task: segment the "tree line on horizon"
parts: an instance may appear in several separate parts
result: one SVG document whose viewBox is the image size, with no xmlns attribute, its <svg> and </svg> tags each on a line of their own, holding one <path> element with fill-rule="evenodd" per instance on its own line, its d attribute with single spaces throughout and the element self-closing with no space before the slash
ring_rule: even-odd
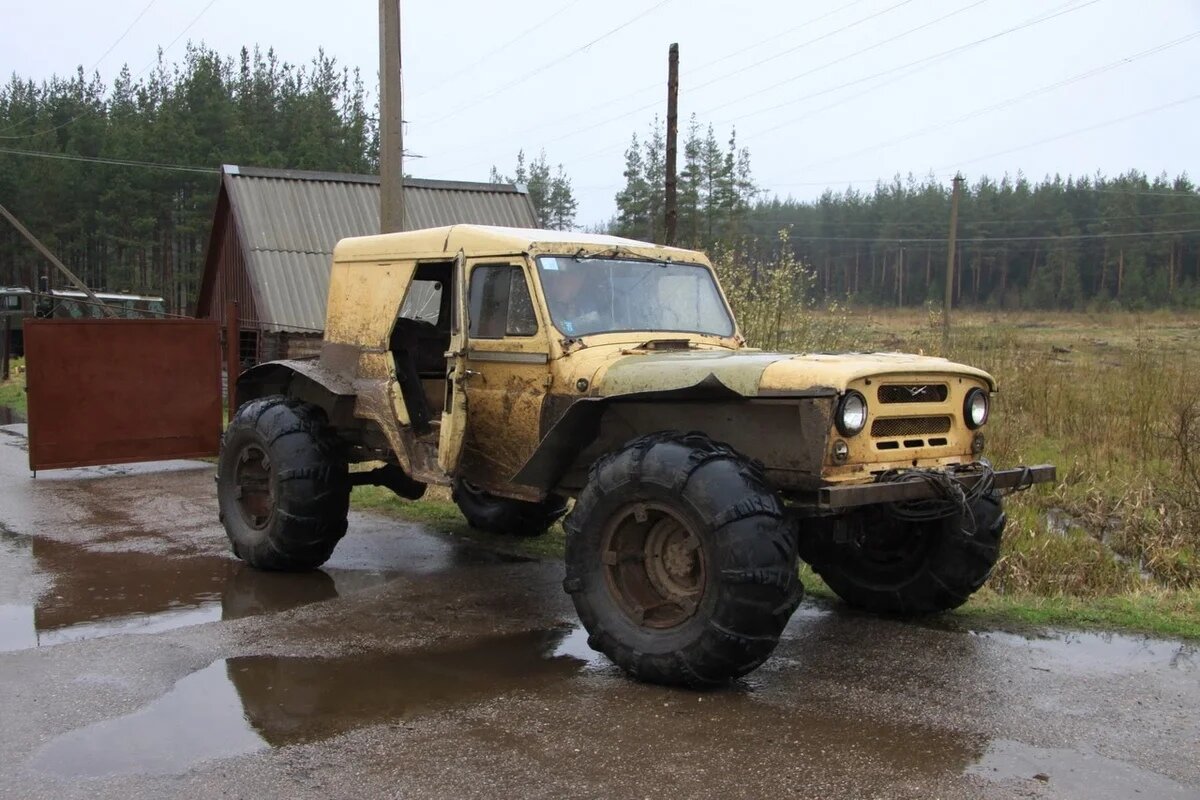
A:
<svg viewBox="0 0 1200 800">
<path fill-rule="evenodd" d="M 1048 176 L 1036 182 L 1021 174 L 963 182 L 959 199 L 954 295 L 956 305 L 1003 309 L 1101 310 L 1170 307 L 1200 308 L 1200 191 L 1187 175 L 1154 177 L 1132 170 L 1116 176 Z M 847 300 L 873 306 L 917 306 L 943 302 L 948 255 L 952 188 L 934 177 L 881 180 L 869 191 L 828 189 L 814 200 L 763 196 L 752 175 L 748 148 L 738 146 L 734 130 L 723 148 L 710 125 L 704 135 L 693 116 L 680 152 L 676 245 L 719 252 L 753 274 L 783 262 L 779 249 L 787 247 L 788 258 L 804 265 L 812 280 L 808 292 L 820 300 Z M 665 242 L 665 147 L 661 121 L 656 118 L 648 135 L 634 138 L 625 158 L 625 186 L 615 195 L 617 213 L 607 228 L 617 234 Z"/>
<path fill-rule="evenodd" d="M 163 294 L 173 312 L 193 309 L 218 186 L 216 170 L 221 163 L 370 174 L 378 170 L 378 129 L 360 77 L 321 52 L 309 64 L 293 65 L 255 47 L 229 59 L 202 45 L 190 45 L 180 63 L 169 64 L 162 58 L 142 74 L 123 69 L 110 85 L 82 71 L 40 82 L 14 75 L 0 90 L 0 200 L 92 287 Z M 979 178 L 964 185 L 960 199 L 955 294 L 958 305 L 1010 309 L 1200 307 L 1200 191 L 1185 174 L 1172 179 L 1131 171 L 1116 176 Z M 810 273 L 808 292 L 821 298 L 869 305 L 920 306 L 943 297 L 951 188 L 935 177 L 882 180 L 869 190 L 828 190 L 814 200 L 765 196 L 751 172 L 750 153 L 732 129 L 726 139 L 693 116 L 685 125 L 679 151 L 677 244 L 719 254 L 755 279 L 781 262 L 781 247 Z M 646 133 L 630 137 L 614 218 L 596 229 L 651 242 L 665 240 L 665 136 L 658 118 Z M 521 150 L 511 177 L 493 167 L 489 180 L 525 183 L 543 225 L 561 229 L 575 228 L 577 203 L 564 165 L 552 169 L 544 151 L 531 159 Z M 0 224 L 0 284 L 29 285 L 45 269 L 42 259 L 10 226 Z M 24 150 L 83 159 L 108 159 L 122 164 L 11 155 L 2 150 Z"/>
</svg>

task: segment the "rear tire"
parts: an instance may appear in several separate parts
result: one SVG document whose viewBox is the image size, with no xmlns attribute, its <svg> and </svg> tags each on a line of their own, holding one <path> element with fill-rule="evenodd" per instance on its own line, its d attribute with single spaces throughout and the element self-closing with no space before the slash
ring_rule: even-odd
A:
<svg viewBox="0 0 1200 800">
<path fill-rule="evenodd" d="M 766 484 L 760 466 L 698 433 L 665 432 L 642 437 L 597 462 L 566 523 L 566 588 L 589 635 L 588 643 L 635 678 L 654 683 L 701 688 L 715 686 L 754 670 L 770 656 L 804 592 L 797 573 L 796 539 L 785 519 L 782 504 Z"/>
<path fill-rule="evenodd" d="M 247 402 L 238 411 L 223 436 L 217 476 L 220 515 L 235 555 L 254 567 L 265 570 L 298 571 L 315 569 L 325 562 L 346 531 L 351 486 L 346 462 L 320 408 L 280 395 Z"/>
<path fill-rule="evenodd" d="M 552 494 L 540 502 L 530 502 L 496 496 L 476 487 L 461 478 L 455 481 L 452 493 L 452 498 L 472 528 L 495 534 L 518 537 L 534 537 L 544 534 L 566 511 L 567 502 L 565 498 Z"/>
<path fill-rule="evenodd" d="M 907 523 L 885 515 L 881 510 L 872 509 L 846 522 L 853 527 L 844 541 L 835 542 L 831 531 L 817 532 L 811 566 L 846 604 L 873 612 L 904 615 L 930 614 L 958 608 L 985 583 L 999 557 L 1001 536 L 1006 522 L 999 493 L 993 492 L 978 499 L 972 507 L 974 523 L 973 536 L 963 531 L 964 521 L 961 514 L 926 523 Z"/>
</svg>

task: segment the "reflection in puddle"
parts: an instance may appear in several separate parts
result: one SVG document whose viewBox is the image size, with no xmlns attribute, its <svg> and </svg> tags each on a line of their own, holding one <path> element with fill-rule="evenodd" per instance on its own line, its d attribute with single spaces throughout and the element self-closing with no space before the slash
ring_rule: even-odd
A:
<svg viewBox="0 0 1200 800">
<path fill-rule="evenodd" d="M 980 638 L 1031 651 L 1047 658 L 1047 664 L 1060 663 L 1074 670 L 1083 669 L 1099 672 L 1121 672 L 1165 666 L 1182 670 L 1194 670 L 1197 666 L 1197 645 L 1175 641 L 1169 641 L 1142 636 L 1111 633 L 1068 632 L 1064 631 L 1037 637 L 1029 637 L 1003 632 L 987 632 L 975 634 Z"/>
<path fill-rule="evenodd" d="M 33 758 L 33 767 L 72 778 L 133 773 L 179 774 L 201 761 L 253 752 L 260 749 L 321 740 L 365 726 L 415 717 L 432 711 L 480 702 L 503 694 L 566 679 L 582 669 L 586 660 L 574 654 L 583 640 L 562 628 L 483 638 L 444 649 L 331 657 L 252 656 L 220 660 L 178 681 L 171 690 L 139 711 L 67 733 L 50 742 Z"/>
<path fill-rule="evenodd" d="M 1139 796 L 1164 800 L 1188 798 L 1194 800 L 1198 795 L 1197 791 L 1160 774 L 1141 769 L 1129 763 L 1103 757 L 1098 754 L 1058 748 L 1041 748 L 1010 740 L 996 740 L 990 744 L 980 760 L 966 771 L 993 782 L 1031 780 L 1036 776 L 1048 786 L 1051 796 L 1065 800 L 1122 800 Z"/>
<path fill-rule="evenodd" d="M 299 574 L 261 573 L 229 558 L 214 556 L 176 556 L 139 552 L 98 551 L 48 539 L 0 534 L 0 557 L 3 561 L 5 583 L 22 580 L 43 584 L 15 594 L 36 597 L 34 604 L 18 597 L 0 597 L 0 653 L 118 634 L 147 634 L 209 622 L 278 612 L 337 597 L 339 580 L 357 589 L 387 581 L 391 576 L 381 573 L 332 574 L 321 571 Z"/>
<path fill-rule="evenodd" d="M 347 537 L 323 571 L 283 574 L 256 571 L 228 556 L 158 553 L 162 537 L 152 532 L 113 536 L 83 545 L 37 536 L 17 536 L 0 529 L 0 653 L 123 633 L 154 633 L 191 625 L 283 611 L 385 583 L 400 574 L 427 575 L 468 567 L 497 565 L 530 560 L 413 531 L 404 535 Z M 35 587 L 3 591 L 18 581 L 40 583 Z M 101 512 L 91 508 L 88 518 L 95 522 Z M 123 528 L 129 522 L 117 520 L 110 527 Z"/>
</svg>

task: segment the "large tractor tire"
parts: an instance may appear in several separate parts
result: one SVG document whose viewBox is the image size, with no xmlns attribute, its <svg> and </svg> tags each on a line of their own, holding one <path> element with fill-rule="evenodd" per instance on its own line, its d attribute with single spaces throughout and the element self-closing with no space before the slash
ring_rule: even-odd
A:
<svg viewBox="0 0 1200 800">
<path fill-rule="evenodd" d="M 696 433 L 665 432 L 642 437 L 597 462 L 567 521 L 565 586 L 589 635 L 588 644 L 636 678 L 653 683 L 701 688 L 715 686 L 754 670 L 770 656 L 804 592 L 798 577 L 795 536 L 777 496 L 767 486 L 760 467 L 729 448 Z"/>
<path fill-rule="evenodd" d="M 471 527 L 487 532 L 514 537 L 534 537 L 545 533 L 566 511 L 566 499 L 558 495 L 549 495 L 543 502 L 528 502 L 493 495 L 460 478 L 455 482 L 452 492 L 452 497 Z"/>
<path fill-rule="evenodd" d="M 265 570 L 298 571 L 315 569 L 325 562 L 346 531 L 351 486 L 346 461 L 321 409 L 281 395 L 251 401 L 240 408 L 222 438 L 217 477 L 220 514 L 235 555 L 254 567 Z"/>
<path fill-rule="evenodd" d="M 1000 496 L 993 491 L 973 503 L 969 519 L 959 513 L 939 520 L 917 523 L 901 521 L 878 510 L 867 511 L 850 521 L 851 535 L 836 543 L 828 532 L 816 534 L 827 539 L 817 543 L 810 565 L 839 597 L 851 606 L 874 612 L 901 615 L 930 614 L 957 608 L 984 584 L 999 557 L 1001 537 L 1006 521 Z"/>
</svg>

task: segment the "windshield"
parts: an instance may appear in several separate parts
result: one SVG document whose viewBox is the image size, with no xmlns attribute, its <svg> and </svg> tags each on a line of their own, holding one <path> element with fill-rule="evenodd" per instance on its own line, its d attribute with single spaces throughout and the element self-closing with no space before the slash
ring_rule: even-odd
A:
<svg viewBox="0 0 1200 800">
<path fill-rule="evenodd" d="M 569 336 L 628 331 L 659 331 L 706 334 L 725 337 L 733 335 L 734 325 L 709 269 L 699 265 L 617 259 L 558 257 L 541 256 L 537 259 L 539 275 L 555 327 Z"/>
</svg>

